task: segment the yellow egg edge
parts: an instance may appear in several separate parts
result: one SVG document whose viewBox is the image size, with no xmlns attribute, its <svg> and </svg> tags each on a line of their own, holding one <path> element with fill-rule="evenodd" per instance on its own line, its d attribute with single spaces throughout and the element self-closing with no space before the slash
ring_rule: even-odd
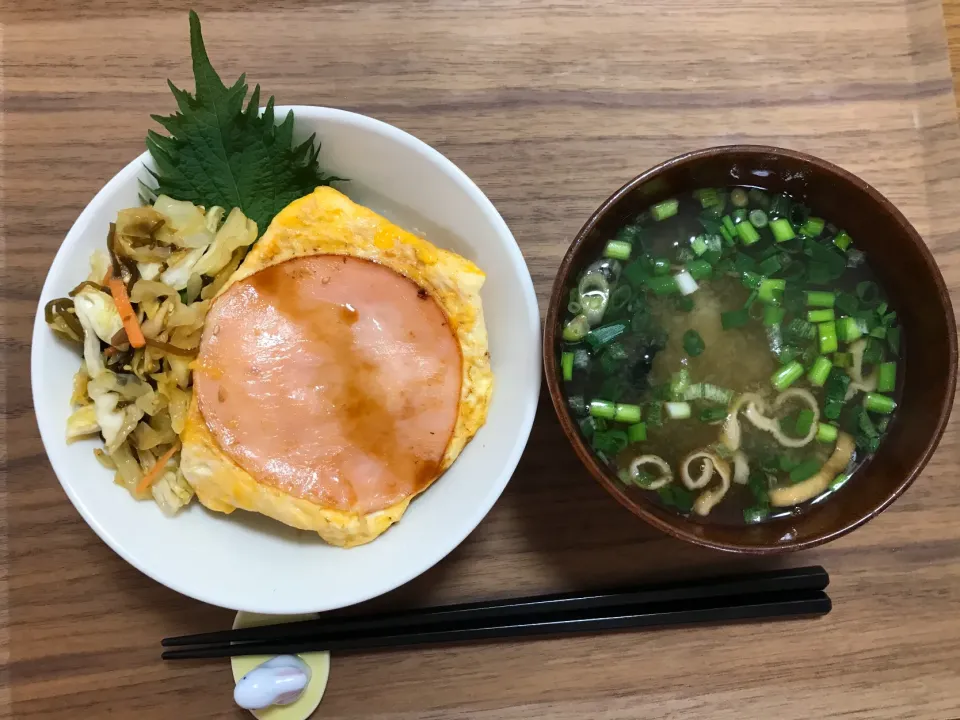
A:
<svg viewBox="0 0 960 720">
<path fill-rule="evenodd" d="M 461 392 L 455 429 L 441 461 L 441 473 L 449 468 L 485 421 L 494 385 L 480 293 L 486 276 L 476 265 L 453 252 L 441 249 L 397 226 L 371 210 L 357 204 L 333 188 L 322 187 L 290 204 L 280 212 L 217 296 L 241 280 L 265 268 L 293 258 L 319 254 L 338 254 L 370 260 L 392 269 L 428 291 L 442 309 L 458 339 L 462 360 Z M 293 527 L 315 531 L 329 544 L 350 548 L 372 541 L 402 517 L 414 495 L 387 508 L 365 515 L 327 508 L 260 484 L 221 450 L 208 428 L 194 395 L 183 433 L 182 471 L 195 490 L 199 501 L 211 510 L 230 514 L 236 508 L 262 513 Z"/>
</svg>

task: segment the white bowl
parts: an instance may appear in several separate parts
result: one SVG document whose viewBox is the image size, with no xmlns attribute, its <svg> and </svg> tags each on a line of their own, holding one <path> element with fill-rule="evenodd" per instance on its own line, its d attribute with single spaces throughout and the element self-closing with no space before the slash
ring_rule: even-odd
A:
<svg viewBox="0 0 960 720">
<path fill-rule="evenodd" d="M 35 410 L 46 452 L 67 495 L 93 530 L 118 554 L 149 577 L 187 596 L 227 608 L 267 614 L 305 613 L 349 606 L 390 591 L 416 577 L 447 555 L 479 524 L 503 491 L 527 441 L 538 399 L 541 372 L 538 304 L 529 272 L 512 234 L 490 201 L 460 169 L 422 141 L 385 123 L 353 113 L 327 108 L 296 106 L 277 109 L 278 117 L 294 109 L 298 136 L 305 137 L 315 132 L 322 143 L 321 167 L 350 181 L 340 189 L 397 223 L 471 259 L 488 274 L 482 295 L 496 384 L 487 422 L 455 463 L 432 488 L 414 501 L 401 521 L 371 544 L 348 550 L 327 546 L 313 533 L 295 530 L 265 517 L 238 511 L 230 516 L 209 512 L 195 502 L 173 519 L 165 517 L 153 502 L 136 502 L 93 457 L 100 439 L 67 445 L 64 438 L 72 378 L 81 361 L 77 351 L 56 339 L 44 323 L 42 307 L 86 278 L 91 251 L 104 247 L 107 228 L 119 209 L 138 205 L 138 182 L 152 162 L 146 153 L 129 164 L 96 195 L 70 230 L 54 260 L 43 288 L 34 327 L 31 370 Z"/>
</svg>

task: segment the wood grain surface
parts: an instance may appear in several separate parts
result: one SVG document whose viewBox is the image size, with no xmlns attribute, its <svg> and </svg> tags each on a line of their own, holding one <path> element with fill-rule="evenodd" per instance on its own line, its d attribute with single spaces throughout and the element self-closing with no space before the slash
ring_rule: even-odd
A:
<svg viewBox="0 0 960 720">
<path fill-rule="evenodd" d="M 960 145 L 941 6 L 937 0 L 486 0 L 375 0 L 344 2 L 220 0 L 196 3 L 215 65 L 230 79 L 244 71 L 282 103 L 332 105 L 370 114 L 412 132 L 450 157 L 487 192 L 517 236 L 543 303 L 565 245 L 601 199 L 636 173 L 681 151 L 734 141 L 771 143 L 814 153 L 858 173 L 898 204 L 936 254 L 957 304 L 960 287 L 959 189 Z M 2 213 L 4 251 L 0 279 L 5 422 L 0 553 L 0 653 L 0 709 L 17 718 L 237 718 L 226 664 L 163 665 L 156 642 L 165 635 L 228 627 L 231 614 L 184 598 L 140 575 L 99 541 L 66 499 L 43 453 L 30 402 L 29 338 L 41 283 L 57 247 L 79 212 L 103 183 L 141 150 L 150 115 L 174 107 L 164 80 L 189 85 L 186 3 L 118 0 L 9 0 L 3 11 Z M 960 482 L 960 416 L 956 412 L 938 452 L 914 487 L 879 519 L 825 548 L 785 558 L 783 564 L 823 563 L 832 574 L 835 610 L 827 619 L 786 624 L 693 629 L 336 658 L 321 717 L 377 720 L 535 718 L 618 720 L 632 719 L 960 718 Z M 711 573 L 761 564 L 686 547 L 644 527 L 593 484 L 565 445 L 549 404 L 542 404 L 528 449 L 506 494 L 472 536 L 437 568 L 377 604 L 390 607 Z"/>
</svg>

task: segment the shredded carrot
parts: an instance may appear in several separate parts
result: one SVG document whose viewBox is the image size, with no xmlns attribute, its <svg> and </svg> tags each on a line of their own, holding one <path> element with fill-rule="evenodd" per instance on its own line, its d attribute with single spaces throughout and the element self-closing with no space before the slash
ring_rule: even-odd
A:
<svg viewBox="0 0 960 720">
<path fill-rule="evenodd" d="M 113 276 L 113 270 L 112 266 L 109 266 L 106 273 L 103 278 L 101 285 L 108 286 L 109 282 Z"/>
<path fill-rule="evenodd" d="M 158 459 L 156 463 L 144 476 L 139 482 L 136 487 L 136 493 L 141 494 L 151 487 L 154 482 L 159 478 L 168 462 L 179 449 L 179 443 L 176 443 Z"/>
<path fill-rule="evenodd" d="M 145 339 L 135 312 L 131 303 L 124 284 L 119 278 L 111 277 L 108 282 L 112 297 L 119 312 L 130 344 L 134 348 L 140 348 L 145 346 Z"/>
</svg>

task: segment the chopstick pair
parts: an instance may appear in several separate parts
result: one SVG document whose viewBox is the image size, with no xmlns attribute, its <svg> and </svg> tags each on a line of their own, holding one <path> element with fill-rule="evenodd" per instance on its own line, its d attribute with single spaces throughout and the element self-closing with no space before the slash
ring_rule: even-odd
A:
<svg viewBox="0 0 960 720">
<path fill-rule="evenodd" d="M 830 580 L 824 568 L 817 566 L 600 593 L 566 593 L 506 600 L 471 603 L 364 616 L 315 619 L 290 623 L 166 638 L 161 645 L 177 649 L 163 651 L 163 660 L 223 658 L 246 655 L 295 654 L 314 651 L 357 651 L 499 639 L 684 625 L 817 616 L 830 612 L 832 602 L 824 592 Z"/>
</svg>

